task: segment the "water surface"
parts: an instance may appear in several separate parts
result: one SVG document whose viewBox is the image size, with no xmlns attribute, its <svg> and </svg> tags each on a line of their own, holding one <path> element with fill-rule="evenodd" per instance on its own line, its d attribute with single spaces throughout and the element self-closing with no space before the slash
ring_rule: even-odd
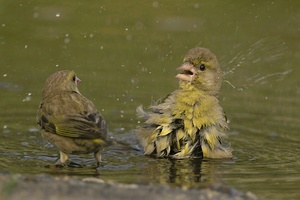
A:
<svg viewBox="0 0 300 200">
<path fill-rule="evenodd" d="M 262 199 L 300 199 L 299 187 L 300 181 L 300 135 L 300 81 L 299 77 L 300 53 L 300 3 L 293 1 L 175 1 L 171 3 L 163 1 L 124 1 L 79 1 L 75 2 L 61 1 L 1 1 L 0 20 L 0 165 L 0 172 L 31 173 L 47 173 L 55 175 L 92 176 L 123 183 L 160 184 L 201 188 L 216 182 L 228 184 L 242 191 L 250 191 L 256 194 Z M 59 152 L 42 138 L 35 122 L 35 118 L 45 80 L 53 72 L 63 69 L 74 69 L 83 81 L 79 88 L 81 93 L 93 101 L 108 123 L 110 134 L 136 148 L 137 142 L 133 132 L 135 126 L 139 124 L 135 116 L 135 108 L 141 104 L 147 106 L 177 88 L 176 69 L 181 63 L 186 51 L 196 46 L 206 47 L 216 54 L 224 72 L 224 79 L 220 101 L 230 120 L 229 140 L 235 150 L 233 159 L 205 160 L 196 159 L 176 160 L 146 158 L 141 151 L 120 147 L 109 149 L 102 154 L 106 164 L 96 169 L 92 155 L 80 156 L 72 156 L 71 160 L 84 166 L 58 169 L 44 167 L 55 162 Z"/>
</svg>

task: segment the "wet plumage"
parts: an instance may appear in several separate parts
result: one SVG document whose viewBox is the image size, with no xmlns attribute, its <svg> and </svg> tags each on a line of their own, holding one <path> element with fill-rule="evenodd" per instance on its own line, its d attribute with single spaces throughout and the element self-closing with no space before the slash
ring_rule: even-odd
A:
<svg viewBox="0 0 300 200">
<path fill-rule="evenodd" d="M 104 147 L 110 144 L 110 140 L 107 136 L 107 131 L 106 122 L 97 110 L 94 104 L 80 93 L 77 86 L 80 82 L 74 71 L 63 70 L 50 75 L 45 84 L 42 94 L 42 99 L 37 114 L 37 123 L 41 129 L 43 137 L 58 148 L 60 152 L 60 160 L 55 164 L 63 164 L 68 160 L 69 154 L 82 154 L 93 153 L 98 165 L 101 161 L 101 153 Z"/>
<path fill-rule="evenodd" d="M 224 144 L 224 138 L 226 138 L 226 130 L 228 127 L 226 118 L 222 108 L 219 104 L 218 97 L 220 90 L 222 79 L 221 80 L 222 73 L 215 55 L 211 53 L 208 49 L 198 47 L 189 50 L 185 57 L 183 63 L 178 69 L 181 72 L 175 77 L 179 79 L 179 88 L 170 94 L 161 102 L 151 106 L 149 110 L 145 111 L 141 106 L 137 108 L 137 114 L 140 119 L 144 120 L 144 124 L 136 128 L 136 133 L 140 142 L 144 149 L 146 155 L 154 155 L 158 157 L 169 157 L 178 158 L 195 157 L 218 158 L 228 158 L 232 157 L 232 150 L 228 145 Z"/>
</svg>

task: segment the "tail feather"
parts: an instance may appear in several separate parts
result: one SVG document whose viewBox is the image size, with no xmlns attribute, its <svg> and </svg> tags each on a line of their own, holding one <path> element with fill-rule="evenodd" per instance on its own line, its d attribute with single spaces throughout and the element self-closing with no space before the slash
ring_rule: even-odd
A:
<svg viewBox="0 0 300 200">
<path fill-rule="evenodd" d="M 137 117 L 140 119 L 148 119 L 149 118 L 149 114 L 144 110 L 142 105 L 138 106 L 136 109 Z"/>
</svg>

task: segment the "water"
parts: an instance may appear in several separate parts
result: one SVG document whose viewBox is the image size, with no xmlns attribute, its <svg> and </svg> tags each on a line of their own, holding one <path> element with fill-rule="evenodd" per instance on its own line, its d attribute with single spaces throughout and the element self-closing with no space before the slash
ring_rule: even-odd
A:
<svg viewBox="0 0 300 200">
<path fill-rule="evenodd" d="M 172 1 L 172 4 L 162 1 L 138 1 L 122 2 L 78 1 L 72 4 L 67 1 L 52 2 L 30 1 L 1 1 L 0 18 L 0 129 L 0 171 L 23 173 L 47 173 L 55 175 L 93 176 L 122 183 L 163 184 L 201 188 L 215 182 L 225 183 L 243 191 L 251 191 L 263 199 L 300 199 L 299 187 L 300 181 L 300 151 L 299 144 L 300 116 L 299 41 L 300 24 L 299 3 L 291 1 L 221 1 Z M 35 118 L 45 80 L 53 72 L 63 69 L 74 69 L 82 81 L 80 92 L 93 101 L 108 123 L 110 133 L 118 140 L 125 141 L 135 148 L 137 143 L 132 130 L 138 123 L 135 116 L 135 108 L 142 103 L 145 107 L 177 88 L 176 67 L 180 65 L 187 50 L 196 46 L 208 47 L 216 54 L 224 72 L 224 79 L 220 101 L 230 120 L 229 140 L 234 148 L 234 159 L 216 160 L 180 160 L 156 159 L 145 157 L 140 150 L 119 148 L 105 150 L 103 157 L 106 163 L 95 170 L 95 162 L 92 155 L 70 157 L 72 161 L 84 166 L 58 169 L 44 167 L 54 163 L 58 155 L 56 149 L 42 139 L 35 123 Z"/>
</svg>

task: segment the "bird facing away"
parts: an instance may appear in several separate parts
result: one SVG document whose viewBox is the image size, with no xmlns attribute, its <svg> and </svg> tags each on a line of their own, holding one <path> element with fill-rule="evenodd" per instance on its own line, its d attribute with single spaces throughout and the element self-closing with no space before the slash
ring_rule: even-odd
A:
<svg viewBox="0 0 300 200">
<path fill-rule="evenodd" d="M 184 58 L 183 63 L 178 69 L 181 72 L 175 77 L 179 79 L 179 88 L 170 94 L 163 100 L 155 105 L 150 106 L 149 111 L 144 111 L 141 105 L 137 109 L 137 114 L 138 118 L 145 120 L 144 125 L 136 127 L 136 133 L 139 140 L 144 149 L 146 155 L 154 155 L 158 157 L 170 157 L 179 159 L 189 157 L 216 158 L 228 158 L 232 157 L 232 150 L 228 144 L 224 145 L 224 138 L 226 138 L 226 129 L 228 129 L 227 120 L 222 108 L 219 104 L 218 97 L 220 90 L 222 79 L 221 80 L 222 73 L 215 55 L 205 48 L 198 47 L 189 50 Z"/>
<path fill-rule="evenodd" d="M 64 70 L 50 75 L 46 81 L 42 94 L 42 99 L 37 114 L 37 124 L 41 127 L 42 136 L 59 149 L 60 153 L 60 160 L 55 164 L 58 165 L 65 164 L 69 157 L 69 154 L 83 154 L 94 153 L 94 155 L 98 166 L 101 161 L 101 153 L 104 147 L 109 145 L 110 141 L 107 135 L 107 131 L 106 122 L 97 110 L 94 104 L 80 93 L 77 87 L 81 80 L 76 75 L 74 71 Z"/>
</svg>

